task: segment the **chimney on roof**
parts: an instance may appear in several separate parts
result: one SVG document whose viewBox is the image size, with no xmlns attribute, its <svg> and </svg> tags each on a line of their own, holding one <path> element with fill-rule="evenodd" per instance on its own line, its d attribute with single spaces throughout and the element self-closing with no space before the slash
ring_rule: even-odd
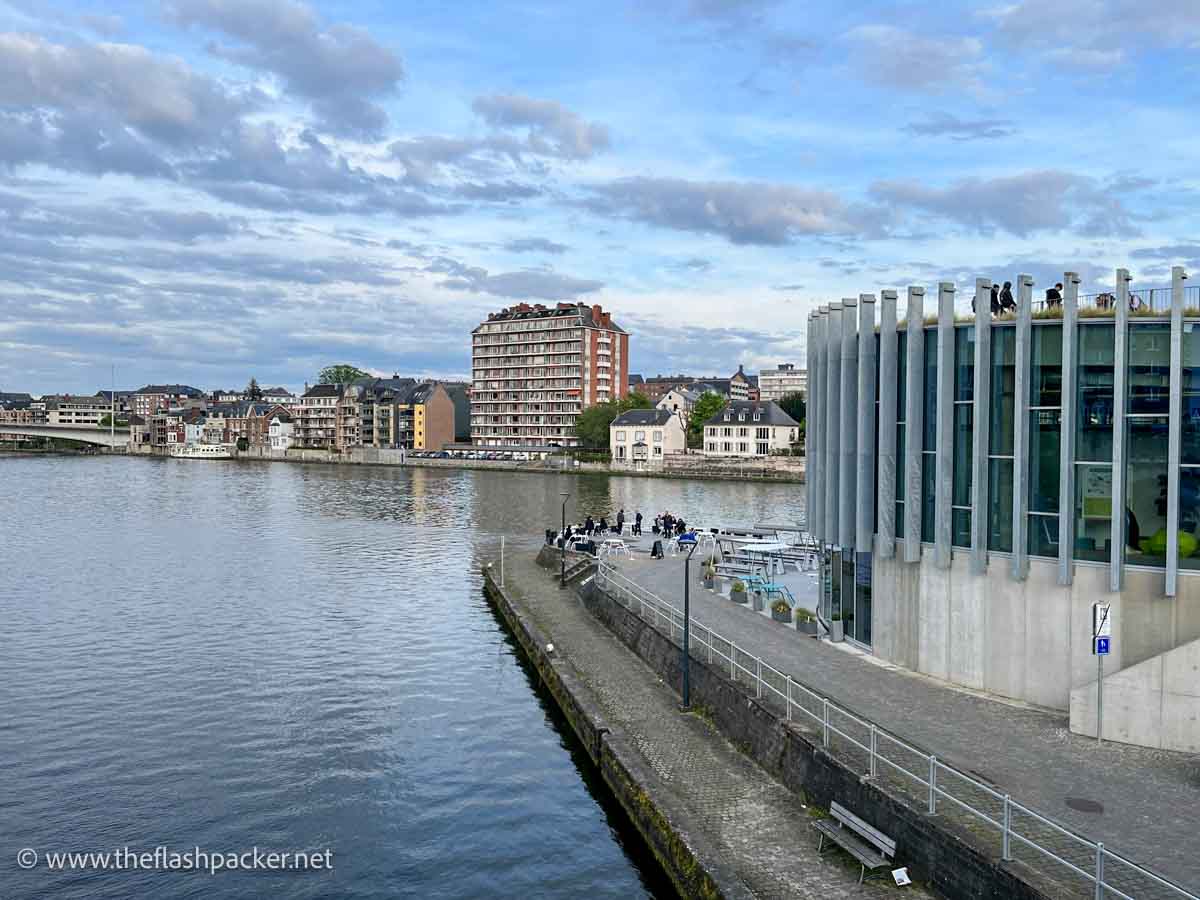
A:
<svg viewBox="0 0 1200 900">
<path fill-rule="evenodd" d="M 602 307 L 598 303 L 592 306 L 592 322 L 598 325 L 603 324 L 603 318 Z"/>
</svg>

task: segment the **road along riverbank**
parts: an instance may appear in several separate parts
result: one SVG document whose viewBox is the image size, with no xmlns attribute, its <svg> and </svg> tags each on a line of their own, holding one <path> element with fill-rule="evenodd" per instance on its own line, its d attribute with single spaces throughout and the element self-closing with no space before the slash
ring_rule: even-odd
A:
<svg viewBox="0 0 1200 900">
<path fill-rule="evenodd" d="M 683 897 L 786 897 L 815 898 L 884 897 L 904 892 L 917 897 L 931 896 L 918 887 L 896 888 L 889 877 L 858 885 L 859 868 L 841 853 L 816 854 L 817 837 L 811 826 L 816 810 L 757 765 L 742 747 L 730 742 L 714 727 L 711 711 L 700 707 L 689 713 L 680 712 L 678 695 L 589 610 L 577 589 L 561 590 L 557 584 L 559 557 L 556 551 L 543 550 L 540 567 L 532 554 L 509 554 L 501 586 L 498 564 L 484 570 L 486 594 L 515 636 L 611 790 Z M 588 562 L 570 555 L 567 572 L 590 584 L 593 570 Z"/>
</svg>

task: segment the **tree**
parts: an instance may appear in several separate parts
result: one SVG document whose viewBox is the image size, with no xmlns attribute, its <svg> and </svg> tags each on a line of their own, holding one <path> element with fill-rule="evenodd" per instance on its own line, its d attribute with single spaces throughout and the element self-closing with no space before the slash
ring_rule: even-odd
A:
<svg viewBox="0 0 1200 900">
<path fill-rule="evenodd" d="M 687 444 L 690 449 L 698 449 L 703 447 L 704 433 L 704 424 L 714 416 L 723 411 L 726 405 L 726 399 L 713 391 L 706 391 L 697 400 L 689 416 L 687 438 Z"/>
<path fill-rule="evenodd" d="M 244 392 L 245 397 L 249 400 L 254 401 L 258 401 L 262 399 L 263 393 L 256 379 L 252 376 Z"/>
<path fill-rule="evenodd" d="M 806 419 L 806 402 L 803 393 L 792 393 L 784 396 L 777 402 L 781 409 L 797 422 L 804 422 Z"/>
<path fill-rule="evenodd" d="M 112 426 L 111 414 L 106 414 L 99 420 L 98 427 L 108 428 Z M 119 414 L 114 427 L 128 427 L 128 420 L 121 418 Z"/>
<path fill-rule="evenodd" d="M 596 404 L 583 411 L 575 420 L 575 434 L 585 449 L 609 449 L 609 428 L 614 419 L 623 412 L 633 409 L 652 409 L 653 405 L 646 396 L 638 393 L 633 393 L 624 398 Z"/>
<path fill-rule="evenodd" d="M 369 373 L 364 372 L 353 365 L 345 364 L 337 364 L 327 366 L 321 370 L 318 376 L 318 383 L 325 384 L 348 384 L 362 378 L 370 377 Z"/>
</svg>

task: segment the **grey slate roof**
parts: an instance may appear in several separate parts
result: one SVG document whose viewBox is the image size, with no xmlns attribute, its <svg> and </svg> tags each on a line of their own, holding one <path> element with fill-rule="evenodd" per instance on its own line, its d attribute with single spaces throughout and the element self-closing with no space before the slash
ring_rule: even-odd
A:
<svg viewBox="0 0 1200 900">
<path fill-rule="evenodd" d="M 627 411 L 617 416 L 612 422 L 612 426 L 643 426 L 660 427 L 666 425 L 672 417 L 673 413 L 669 410 L 659 409 L 639 409 Z"/>
<path fill-rule="evenodd" d="M 722 411 L 705 422 L 705 426 L 721 426 L 738 424 L 761 425 L 772 425 L 790 427 L 799 427 L 798 423 L 785 412 L 774 401 L 732 401 Z M 755 423 L 753 416 L 756 411 L 762 412 L 760 419 Z M 725 420 L 726 413 L 730 413 L 730 420 Z M 741 419 L 740 414 L 745 412 L 745 418 Z"/>
</svg>

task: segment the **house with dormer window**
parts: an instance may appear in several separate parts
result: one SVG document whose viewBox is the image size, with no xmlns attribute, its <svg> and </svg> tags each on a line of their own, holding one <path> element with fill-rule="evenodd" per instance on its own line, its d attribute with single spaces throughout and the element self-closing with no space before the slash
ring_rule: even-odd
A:
<svg viewBox="0 0 1200 900">
<path fill-rule="evenodd" d="M 799 440 L 799 424 L 774 402 L 742 401 L 729 402 L 726 408 L 705 423 L 703 450 L 704 456 L 756 458 L 769 456 L 779 451 L 788 450 Z"/>
</svg>

